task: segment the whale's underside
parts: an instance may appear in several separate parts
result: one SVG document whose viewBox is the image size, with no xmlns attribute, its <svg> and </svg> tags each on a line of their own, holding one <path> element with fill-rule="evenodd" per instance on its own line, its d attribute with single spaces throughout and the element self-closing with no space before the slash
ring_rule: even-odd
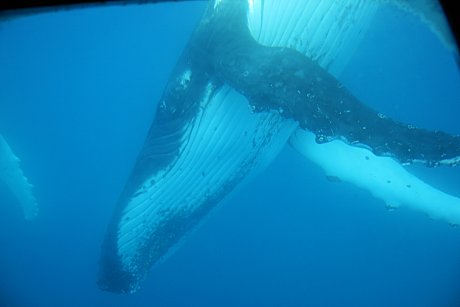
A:
<svg viewBox="0 0 460 307">
<path fill-rule="evenodd" d="M 391 206 L 406 205 L 454 224 L 460 224 L 460 200 L 434 188 L 407 172 L 400 164 L 422 162 L 429 166 L 456 165 L 460 162 L 460 137 L 437 131 L 430 131 L 397 122 L 367 107 L 340 83 L 337 77 L 356 47 L 379 4 L 373 1 L 316 1 L 292 0 L 280 2 L 275 0 L 217 0 L 210 2 L 195 32 L 183 53 L 158 105 L 155 117 L 142 150 L 113 214 L 102 249 L 99 286 L 107 291 L 127 293 L 136 291 L 152 265 L 161 260 L 233 189 L 269 164 L 287 142 L 306 157 L 323 167 L 326 173 L 365 188 Z"/>
</svg>

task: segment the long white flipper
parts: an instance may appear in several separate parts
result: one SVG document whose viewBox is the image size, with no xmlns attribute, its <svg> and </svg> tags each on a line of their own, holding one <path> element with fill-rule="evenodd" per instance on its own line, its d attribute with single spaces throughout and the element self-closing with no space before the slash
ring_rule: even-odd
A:
<svg viewBox="0 0 460 307">
<path fill-rule="evenodd" d="M 238 182 L 251 172 L 268 164 L 285 144 L 289 136 L 297 125 L 292 121 L 283 120 L 277 113 L 252 113 L 245 98 L 229 88 L 224 88 L 218 92 L 197 116 L 193 123 L 187 128 L 186 137 L 180 150 L 180 156 L 170 167 L 151 176 L 135 194 L 123 211 L 125 222 L 119 226 L 117 245 L 125 270 L 129 272 L 135 271 L 139 251 L 151 235 L 153 229 L 159 228 L 173 220 L 177 228 L 181 227 L 178 221 L 192 216 L 207 207 L 206 203 L 212 204 L 219 195 L 224 195 Z"/>
<path fill-rule="evenodd" d="M 24 213 L 25 219 L 30 220 L 34 219 L 37 215 L 38 211 L 38 206 L 32 191 L 32 186 L 24 175 L 20 167 L 20 160 L 15 155 L 4 138 L 0 134 L 0 180 L 6 184 L 13 193 L 18 201 L 21 205 Z"/>
<path fill-rule="evenodd" d="M 452 224 L 460 225 L 460 199 L 436 189 L 413 175 L 392 158 L 377 156 L 368 150 L 364 148 L 350 146 L 339 140 L 323 144 L 316 144 L 314 134 L 299 129 L 290 139 L 291 145 L 303 155 L 323 168 L 327 175 L 337 177 L 342 181 L 351 183 L 367 190 L 374 196 L 383 200 L 389 207 L 396 207 L 403 205 L 425 213 L 432 218 L 445 220 Z"/>
<path fill-rule="evenodd" d="M 146 155 L 158 165 L 166 154 L 178 150 L 178 156 L 142 181 L 141 185 L 129 196 L 126 202 L 122 199 L 123 210 L 119 214 L 119 223 L 106 241 L 105 255 L 112 258 L 105 259 L 102 271 L 104 279 L 100 280 L 100 286 L 111 291 L 124 292 L 135 292 L 152 264 L 161 260 L 170 252 L 172 247 L 176 247 L 182 236 L 192 229 L 218 202 L 235 188 L 243 180 L 271 162 L 283 147 L 297 126 L 296 122 L 284 119 L 276 112 L 260 113 L 253 113 L 245 97 L 228 87 L 223 87 L 209 100 L 202 101 L 198 114 L 185 128 L 183 133 L 176 130 L 170 132 L 168 128 L 159 126 L 155 128 L 159 135 L 145 146 L 148 150 L 141 155 Z M 139 169 L 146 168 L 141 157 L 138 161 Z M 123 277 L 119 280 L 115 280 L 111 277 L 115 272 Z M 183 134 L 178 144 L 173 136 Z M 131 181 L 135 181 L 139 175 L 134 172 Z"/>
</svg>

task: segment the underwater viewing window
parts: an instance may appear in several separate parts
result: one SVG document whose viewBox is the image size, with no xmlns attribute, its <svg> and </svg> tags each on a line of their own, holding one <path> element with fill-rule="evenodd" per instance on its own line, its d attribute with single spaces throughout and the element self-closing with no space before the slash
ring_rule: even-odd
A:
<svg viewBox="0 0 460 307">
<path fill-rule="evenodd" d="M 377 306 L 447 306 L 459 303 L 458 286 L 460 279 L 460 171 L 460 66 L 457 16 L 450 2 L 433 0 L 246 0 L 48 1 L 13 1 L 0 4 L 0 204 L 2 255 L 0 262 L 0 306 Z"/>
</svg>

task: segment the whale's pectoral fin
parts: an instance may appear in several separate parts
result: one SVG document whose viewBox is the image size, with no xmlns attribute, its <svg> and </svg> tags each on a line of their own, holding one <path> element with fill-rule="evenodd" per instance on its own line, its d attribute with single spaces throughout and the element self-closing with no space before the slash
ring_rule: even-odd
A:
<svg viewBox="0 0 460 307">
<path fill-rule="evenodd" d="M 389 157 L 377 156 L 367 149 L 350 145 L 340 140 L 336 140 L 322 144 L 316 143 L 314 134 L 298 128 L 290 139 L 290 144 L 303 155 L 323 168 L 328 176 L 333 176 L 367 190 L 374 196 L 381 199 L 390 207 L 396 207 L 403 205 L 424 212 L 433 218 L 445 220 L 453 224 L 460 225 L 460 199 L 436 189 L 410 173 L 397 161 Z"/>
<path fill-rule="evenodd" d="M 261 113 L 253 113 L 244 97 L 227 87 L 222 87 L 208 98 L 204 95 L 195 115 L 187 119 L 177 110 L 167 116 L 168 110 L 173 103 L 160 105 L 146 143 L 112 220 L 112 224 L 107 234 L 103 249 L 99 282 L 100 288 L 114 292 L 134 292 L 152 265 L 160 260 L 226 195 L 245 178 L 267 164 L 285 144 L 297 125 L 294 121 L 285 120 L 275 112 Z"/>
<path fill-rule="evenodd" d="M 38 212 L 38 206 L 32 192 L 32 186 L 24 175 L 20 167 L 20 162 L 13 152 L 4 138 L 0 134 L 0 181 L 3 181 L 13 193 L 18 201 L 21 205 L 26 219 L 31 220 L 35 218 Z"/>
</svg>

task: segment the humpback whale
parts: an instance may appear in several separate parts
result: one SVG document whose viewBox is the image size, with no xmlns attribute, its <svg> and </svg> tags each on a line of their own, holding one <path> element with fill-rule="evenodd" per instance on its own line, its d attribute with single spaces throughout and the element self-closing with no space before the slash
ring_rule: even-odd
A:
<svg viewBox="0 0 460 307">
<path fill-rule="evenodd" d="M 454 166 L 460 163 L 460 138 L 440 131 L 430 131 L 398 122 L 373 110 L 358 99 L 339 81 L 338 76 L 347 63 L 381 3 L 374 1 L 339 1 L 215 0 L 209 2 L 203 16 L 182 55 L 165 89 L 143 147 L 113 213 L 102 247 L 98 284 L 101 289 L 118 293 L 134 293 L 152 266 L 165 259 L 221 200 L 243 182 L 255 176 L 271 162 L 285 145 L 289 144 L 307 158 L 321 166 L 327 175 L 362 187 L 391 206 L 405 205 L 453 224 L 460 224 L 460 199 L 436 189 L 408 172 L 402 165 L 415 162 L 423 163 L 431 167 L 442 165 Z"/>
<path fill-rule="evenodd" d="M 6 185 L 12 192 L 21 206 L 26 220 L 31 220 L 35 218 L 38 212 L 38 206 L 32 191 L 32 186 L 21 170 L 20 165 L 20 160 L 14 153 L 2 135 L 0 133 L 0 181 L 5 183 Z"/>
</svg>

